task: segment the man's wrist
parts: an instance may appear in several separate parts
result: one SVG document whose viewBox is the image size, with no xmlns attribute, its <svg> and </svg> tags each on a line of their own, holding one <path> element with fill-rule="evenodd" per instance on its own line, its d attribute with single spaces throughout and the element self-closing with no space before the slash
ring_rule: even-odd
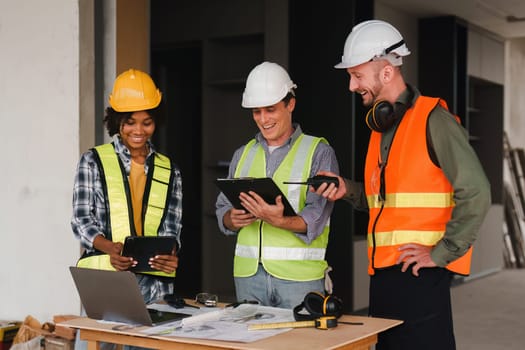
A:
<svg viewBox="0 0 525 350">
<path fill-rule="evenodd" d="M 436 265 L 440 267 L 444 267 L 446 266 L 456 259 L 458 258 L 448 250 L 446 248 L 443 244 L 438 243 L 432 250 L 430 254 L 430 256 L 432 260 Z"/>
</svg>

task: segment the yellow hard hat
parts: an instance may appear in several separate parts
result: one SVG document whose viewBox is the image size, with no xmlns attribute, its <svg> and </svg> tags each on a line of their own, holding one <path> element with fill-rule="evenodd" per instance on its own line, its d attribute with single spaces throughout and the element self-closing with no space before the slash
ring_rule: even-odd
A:
<svg viewBox="0 0 525 350">
<path fill-rule="evenodd" d="M 118 76 L 115 80 L 112 92 L 109 97 L 109 104 L 116 112 L 126 112 L 139 111 L 151 109 L 156 107 L 160 104 L 162 96 L 152 79 L 148 74 L 136 69 L 129 69 Z"/>
</svg>

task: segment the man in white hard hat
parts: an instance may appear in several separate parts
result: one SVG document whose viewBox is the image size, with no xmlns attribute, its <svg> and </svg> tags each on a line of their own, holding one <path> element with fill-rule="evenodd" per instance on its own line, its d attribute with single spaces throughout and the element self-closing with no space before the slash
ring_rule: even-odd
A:
<svg viewBox="0 0 525 350">
<path fill-rule="evenodd" d="M 329 220 L 334 204 L 308 190 L 308 186 L 283 184 L 288 181 L 304 181 L 322 169 L 329 169 L 334 173 L 338 173 L 338 165 L 334 151 L 325 139 L 304 134 L 298 124 L 292 123 L 292 113 L 296 105 L 295 85 L 284 68 L 273 62 L 264 62 L 251 69 L 242 98 L 242 107 L 250 109 L 259 131 L 252 140 L 235 151 L 229 167 L 229 178 L 248 177 L 260 178 L 271 177 L 292 204 L 297 215 L 284 217 L 282 199 L 277 197 L 274 205 L 266 202 L 255 192 L 241 193 L 240 197 L 243 209 L 235 209 L 222 192 L 218 195 L 216 206 L 216 214 L 221 231 L 227 235 L 238 235 L 234 259 L 234 276 L 237 300 L 256 300 L 263 305 L 286 308 L 292 308 L 300 304 L 308 292 L 325 293 L 325 272 L 328 267 L 325 257 L 329 231 Z"/>
<path fill-rule="evenodd" d="M 468 275 L 473 243 L 491 202 L 489 184 L 482 167 L 468 140 L 467 132 L 441 99 L 422 96 L 416 88 L 405 83 L 400 67 L 404 56 L 411 54 L 399 31 L 388 23 L 378 20 L 369 20 L 356 25 L 346 39 L 342 61 L 334 67 L 346 70 L 350 78 L 349 90 L 360 95 L 364 105 L 370 107 L 365 123 L 372 129 L 365 165 L 364 185 L 339 177 L 340 187 L 323 184 L 316 192 L 332 201 L 343 198 L 358 208 L 369 210 L 368 249 L 370 282 L 369 311 L 371 316 L 404 320 L 402 325 L 380 334 L 376 350 L 393 349 L 444 350 L 455 349 L 450 296 L 450 282 L 453 274 Z M 329 172 L 319 172 L 326 175 L 334 175 Z"/>
</svg>

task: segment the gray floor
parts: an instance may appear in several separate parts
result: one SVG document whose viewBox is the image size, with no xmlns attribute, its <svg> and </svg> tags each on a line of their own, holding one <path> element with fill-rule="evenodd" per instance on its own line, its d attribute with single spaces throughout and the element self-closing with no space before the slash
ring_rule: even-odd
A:
<svg viewBox="0 0 525 350">
<path fill-rule="evenodd" d="M 452 288 L 453 315 L 457 346 L 457 350 L 497 350 L 501 349 L 510 350 L 520 350 L 525 349 L 525 269 L 507 269 L 487 276 L 471 280 L 458 285 Z"/>
</svg>

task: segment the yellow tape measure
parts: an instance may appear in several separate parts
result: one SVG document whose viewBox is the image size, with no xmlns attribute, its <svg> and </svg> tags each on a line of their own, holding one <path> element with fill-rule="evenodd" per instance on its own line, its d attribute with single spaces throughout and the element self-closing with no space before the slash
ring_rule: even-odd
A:
<svg viewBox="0 0 525 350">
<path fill-rule="evenodd" d="M 248 325 L 248 330 L 274 329 L 279 328 L 290 328 L 313 327 L 325 330 L 331 328 L 337 327 L 337 318 L 334 316 L 328 316 L 326 317 L 322 317 L 314 320 L 304 321 L 287 322 L 269 323 L 252 324 Z"/>
</svg>

